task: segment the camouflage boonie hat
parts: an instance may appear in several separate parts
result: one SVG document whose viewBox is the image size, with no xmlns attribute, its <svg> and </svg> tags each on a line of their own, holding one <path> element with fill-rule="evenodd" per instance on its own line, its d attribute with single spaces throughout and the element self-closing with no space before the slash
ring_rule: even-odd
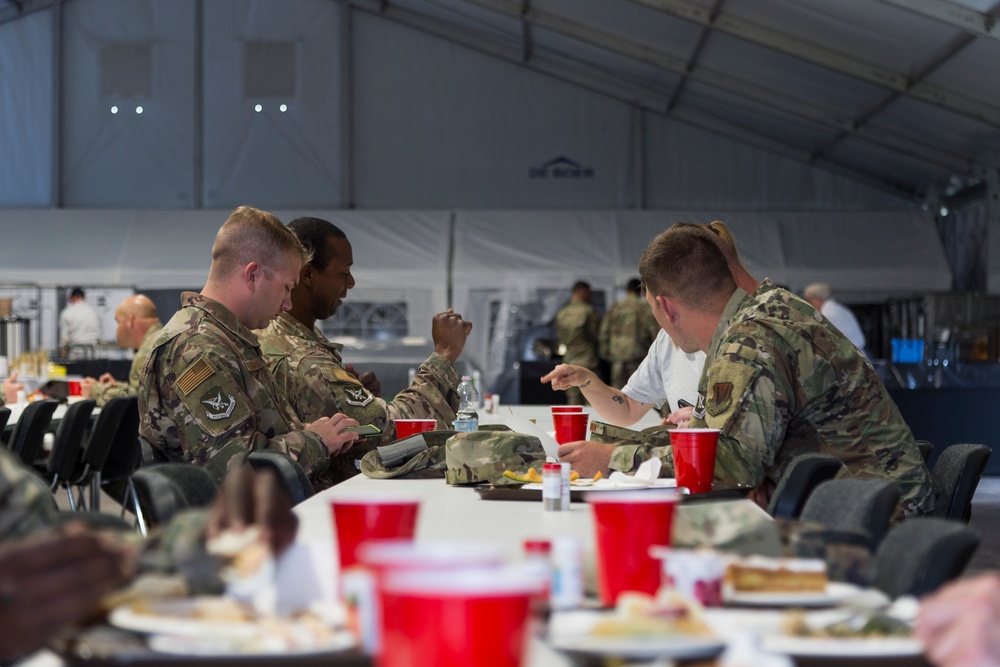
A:
<svg viewBox="0 0 1000 667">
<path fill-rule="evenodd" d="M 420 452 L 404 463 L 389 469 L 383 465 L 377 449 L 370 451 L 361 459 L 360 466 L 361 472 L 368 477 L 378 479 L 387 479 L 401 477 L 412 479 L 441 478 L 445 476 L 445 470 L 444 443 L 457 432 L 448 430 L 423 432 L 422 435 L 428 448 Z"/>
<path fill-rule="evenodd" d="M 482 430 L 473 432 L 460 432 L 449 438 L 444 447 L 447 468 L 446 479 L 448 484 L 490 483 L 503 479 L 503 472 L 508 469 L 515 470 L 522 469 L 536 462 L 544 462 L 546 455 L 539 439 L 531 435 L 506 431 L 491 431 Z"/>
<path fill-rule="evenodd" d="M 658 425 L 638 431 L 614 425 L 599 421 L 591 420 L 590 427 L 591 435 L 590 439 L 596 442 L 608 444 L 622 444 L 629 445 L 638 444 L 656 447 L 666 446 L 670 444 L 669 431 L 675 426 L 669 425 Z"/>
</svg>

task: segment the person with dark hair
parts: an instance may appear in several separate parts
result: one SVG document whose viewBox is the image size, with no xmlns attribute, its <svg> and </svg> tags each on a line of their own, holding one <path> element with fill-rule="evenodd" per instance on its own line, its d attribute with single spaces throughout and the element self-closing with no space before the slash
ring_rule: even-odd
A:
<svg viewBox="0 0 1000 667">
<path fill-rule="evenodd" d="M 599 332 L 599 346 L 601 356 L 611 364 L 610 386 L 621 389 L 638 368 L 660 330 L 650 308 L 641 297 L 641 280 L 634 278 L 627 283 L 625 297 L 612 305 L 601 322 Z"/>
<path fill-rule="evenodd" d="M 256 332 L 266 360 L 280 390 L 286 396 L 300 420 L 308 422 L 320 415 L 341 412 L 364 424 L 372 424 L 382 429 L 385 442 L 395 438 L 394 420 L 405 418 L 435 418 L 440 428 L 450 428 L 458 406 L 457 386 L 459 379 L 454 366 L 462 352 L 472 325 L 450 309 L 435 316 L 432 323 L 434 352 L 419 368 L 412 384 L 387 402 L 379 396 L 379 384 L 371 373 L 357 374 L 351 366 L 345 366 L 341 356 L 343 345 L 329 342 L 315 324 L 331 317 L 343 303 L 348 291 L 354 287 L 352 246 L 343 231 L 327 221 L 316 218 L 298 218 L 288 225 L 311 258 L 302 266 L 298 283 L 291 292 L 291 308 L 271 322 L 265 330 Z M 338 483 L 358 473 L 356 462 L 379 441 L 372 439 L 334 457 L 325 478 L 327 484 Z"/>
<path fill-rule="evenodd" d="M 244 206 L 234 210 L 215 238 L 208 280 L 201 293 L 182 293 L 182 307 L 165 326 L 155 342 L 139 383 L 140 434 L 167 460 L 192 462 L 204 467 L 218 483 L 229 468 L 241 465 L 252 450 L 274 449 L 292 456 L 318 486 L 331 458 L 351 446 L 358 435 L 346 429 L 359 423 L 343 414 L 327 414 L 303 426 L 274 382 L 252 329 L 262 328 L 291 305 L 290 296 L 306 254 L 294 234 L 270 213 Z"/>
<path fill-rule="evenodd" d="M 79 287 L 73 287 L 70 292 L 68 305 L 60 312 L 59 319 L 60 343 L 64 358 L 73 359 L 92 357 L 94 352 L 94 348 L 101 340 L 101 327 L 100 318 L 96 310 L 85 301 L 85 291 Z"/>
<path fill-rule="evenodd" d="M 591 304 L 591 285 L 583 281 L 577 281 L 572 288 L 569 302 L 558 311 L 555 318 L 555 330 L 562 354 L 564 364 L 582 367 L 596 374 L 600 373 L 600 364 L 598 354 L 600 317 Z M 584 405 L 588 402 L 578 386 L 571 386 L 566 389 L 567 403 L 573 405 Z"/>
<path fill-rule="evenodd" d="M 707 358 L 689 426 L 720 429 L 714 481 L 721 486 L 753 486 L 752 498 L 765 507 L 776 482 L 795 456 L 811 452 L 831 453 L 843 462 L 846 476 L 892 479 L 900 488 L 899 512 L 906 516 L 925 514 L 934 509 L 930 477 L 911 432 L 869 362 L 845 336 L 802 299 L 764 279 L 750 295 L 739 286 L 716 235 L 698 225 L 676 225 L 654 238 L 642 256 L 639 269 L 646 291 L 646 299 L 661 326 L 684 352 L 705 351 Z M 671 447 L 656 448 L 640 445 L 616 446 L 584 441 L 560 446 L 559 455 L 585 476 L 614 469 L 632 473 L 643 461 L 657 455 L 662 461 L 661 475 L 674 474 Z"/>
</svg>

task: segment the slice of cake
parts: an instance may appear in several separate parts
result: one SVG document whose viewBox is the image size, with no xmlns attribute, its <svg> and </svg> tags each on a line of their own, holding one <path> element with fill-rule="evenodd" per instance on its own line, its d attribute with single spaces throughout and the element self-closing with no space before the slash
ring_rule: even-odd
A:
<svg viewBox="0 0 1000 667">
<path fill-rule="evenodd" d="M 772 558 L 760 556 L 753 556 L 732 561 L 727 568 L 725 581 L 734 591 L 767 593 L 774 592 L 825 592 L 828 581 L 825 561 L 818 559 Z"/>
</svg>

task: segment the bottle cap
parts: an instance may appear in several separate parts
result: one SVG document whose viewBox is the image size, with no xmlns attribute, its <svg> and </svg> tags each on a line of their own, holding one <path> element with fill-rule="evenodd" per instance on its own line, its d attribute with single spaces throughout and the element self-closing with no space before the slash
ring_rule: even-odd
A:
<svg viewBox="0 0 1000 667">
<path fill-rule="evenodd" d="M 551 552 L 551 540 L 535 539 L 528 539 L 523 542 L 523 549 L 526 554 L 547 554 Z"/>
</svg>

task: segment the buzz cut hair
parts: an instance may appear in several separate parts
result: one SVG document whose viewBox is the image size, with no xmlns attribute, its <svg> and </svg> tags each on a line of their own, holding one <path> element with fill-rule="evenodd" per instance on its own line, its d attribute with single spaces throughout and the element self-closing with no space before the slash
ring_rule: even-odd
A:
<svg viewBox="0 0 1000 667">
<path fill-rule="evenodd" d="M 272 277 L 274 269 L 288 252 L 297 254 L 303 263 L 309 261 L 309 257 L 295 235 L 275 216 L 265 211 L 248 206 L 240 206 L 233 211 L 217 233 L 212 249 L 212 263 L 209 280 L 223 279 L 252 262 L 256 262 L 263 268 L 265 276 Z"/>
<path fill-rule="evenodd" d="M 294 234 L 305 250 L 310 256 L 308 263 L 316 269 L 321 271 L 325 269 L 335 254 L 327 241 L 331 238 L 347 238 L 345 233 L 338 227 L 326 220 L 314 217 L 300 217 L 289 223 L 288 227 Z"/>
</svg>

